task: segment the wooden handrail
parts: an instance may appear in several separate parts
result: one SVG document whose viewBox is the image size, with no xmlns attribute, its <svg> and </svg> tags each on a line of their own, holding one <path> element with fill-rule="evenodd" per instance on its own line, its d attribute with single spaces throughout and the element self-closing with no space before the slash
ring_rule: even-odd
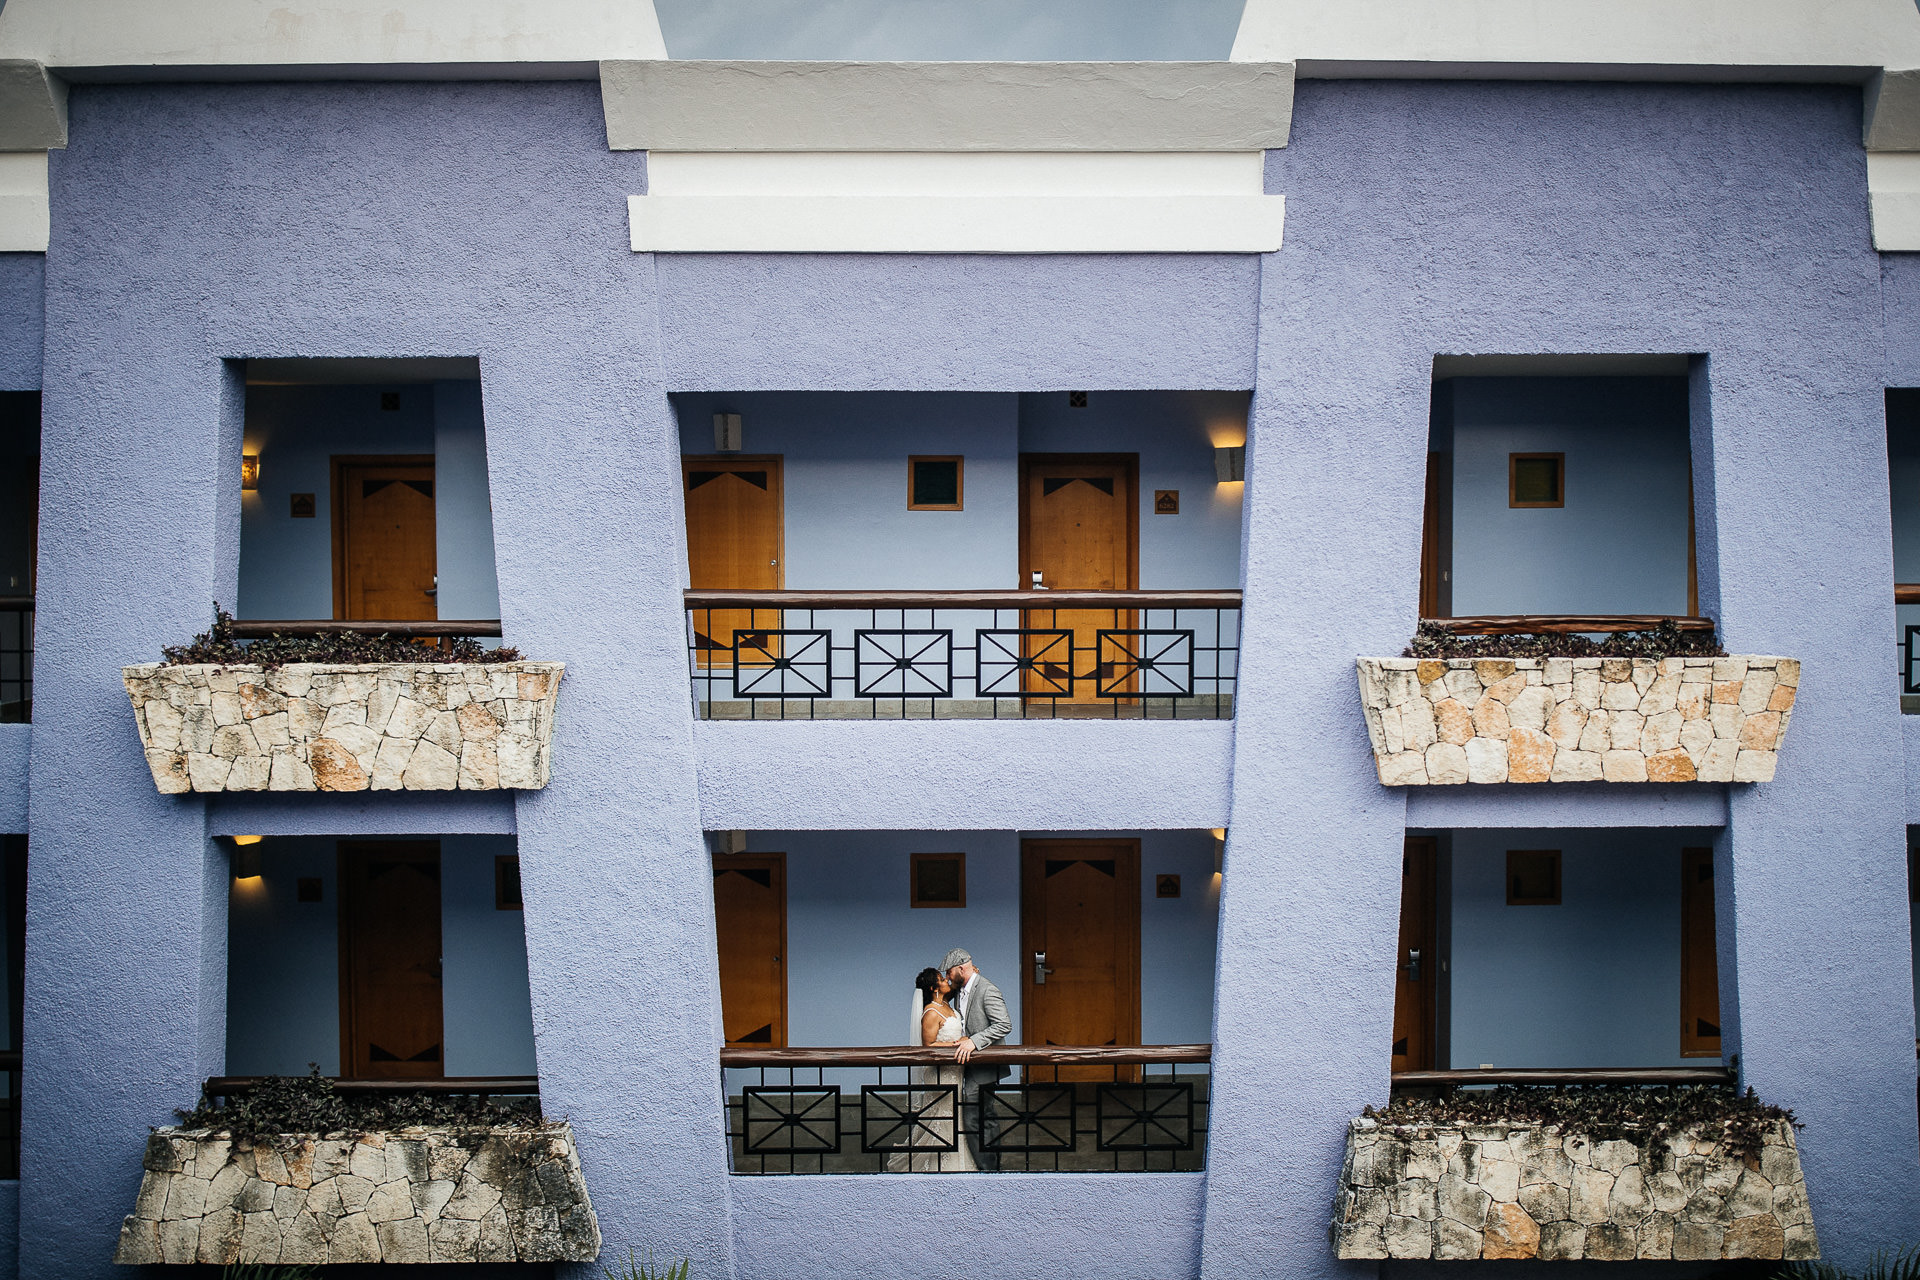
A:
<svg viewBox="0 0 1920 1280">
<path fill-rule="evenodd" d="M 32 609 L 35 604 L 35 595 L 17 595 L 15 596 L 0 596 L 0 611 L 6 611 Z"/>
<path fill-rule="evenodd" d="M 988 1066 L 1037 1065 L 1045 1066 L 1209 1063 L 1212 1056 L 1212 1044 L 1079 1046 L 1042 1046 L 1002 1045 L 974 1052 L 969 1062 Z M 726 1068 L 950 1065 L 955 1061 L 953 1049 L 934 1046 L 881 1046 L 867 1047 L 722 1048 L 719 1065 Z"/>
<path fill-rule="evenodd" d="M 342 1093 L 380 1093 L 399 1092 L 441 1094 L 537 1094 L 539 1089 L 537 1077 L 501 1077 L 466 1077 L 416 1080 L 330 1079 L 335 1091 Z M 206 1080 L 203 1091 L 209 1096 L 229 1097 L 247 1092 L 258 1086 L 265 1077 L 245 1076 L 241 1077 L 213 1077 Z"/>
<path fill-rule="evenodd" d="M 1920 604 L 1920 584 L 1896 584 L 1894 588 L 1894 598 L 1896 604 Z"/>
<path fill-rule="evenodd" d="M 21 1068 L 22 1054 L 20 1050 L 0 1050 L 0 1071 L 7 1070 L 17 1070 Z"/>
<path fill-rule="evenodd" d="M 1240 609 L 1243 594 L 1238 590 L 1107 591 L 1074 590 L 889 591 L 847 591 L 707 589 L 684 592 L 686 609 L 790 608 L 799 609 L 1039 609 L 1084 608 L 1107 609 Z"/>
<path fill-rule="evenodd" d="M 1422 618 L 1420 623 L 1454 634 L 1464 635 L 1563 634 L 1602 633 L 1648 630 L 1671 621 L 1682 632 L 1712 632 L 1715 625 L 1711 618 L 1655 615 L 1510 615 L 1448 618 Z"/>
<path fill-rule="evenodd" d="M 325 620 L 235 620 L 229 624 L 230 635 L 243 639 L 264 639 L 275 635 L 292 636 L 310 636 L 326 634 L 386 635 L 403 638 L 458 637 L 498 637 L 503 634 L 500 619 L 486 620 L 433 620 L 351 621 Z"/>
<path fill-rule="evenodd" d="M 1726 1066 L 1692 1067 L 1562 1069 L 1557 1068 L 1460 1070 L 1429 1070 L 1394 1072 L 1391 1076 L 1392 1087 L 1503 1084 L 1559 1085 L 1622 1084 L 1651 1085 L 1730 1084 L 1737 1080 L 1734 1071 Z"/>
</svg>

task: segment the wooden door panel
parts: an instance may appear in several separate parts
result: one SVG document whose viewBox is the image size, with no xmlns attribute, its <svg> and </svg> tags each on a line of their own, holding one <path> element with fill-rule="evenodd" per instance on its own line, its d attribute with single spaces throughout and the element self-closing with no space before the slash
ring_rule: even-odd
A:
<svg viewBox="0 0 1920 1280">
<path fill-rule="evenodd" d="M 335 458 L 333 467 L 334 499 L 335 617 L 342 620 L 429 620 L 438 618 L 434 591 L 437 568 L 434 467 L 432 458 Z"/>
<path fill-rule="evenodd" d="M 1029 1044 L 1084 1045 L 1139 1043 L 1139 845 L 1137 841 L 1028 840 L 1023 842 L 1022 897 L 1023 1041 Z M 1113 1079 L 1110 1069 L 1090 1068 L 1050 1070 L 1029 1068 L 1031 1079 Z M 1044 953 L 1049 971 L 1043 983 L 1035 981 L 1034 953 Z"/>
<path fill-rule="evenodd" d="M 1710 847 L 1682 849 L 1681 1024 L 1681 1056 L 1718 1057 L 1722 1054 L 1717 967 L 1713 853 Z"/>
<path fill-rule="evenodd" d="M 714 855 L 714 889 L 724 1035 L 727 1044 L 783 1048 L 787 1042 L 787 997 L 784 958 L 786 939 L 785 855 L 781 853 Z"/>
<path fill-rule="evenodd" d="M 1022 455 L 1020 587 L 1029 588 L 1037 570 L 1046 589 L 1125 590 L 1137 588 L 1138 455 Z M 1080 654 L 1071 672 L 1073 693 L 1061 702 L 1094 703 L 1102 686 L 1114 693 L 1137 687 L 1125 661 L 1098 651 L 1097 632 L 1103 629 L 1130 629 L 1136 625 L 1133 610 L 1038 610 L 1028 611 L 1023 627 L 1071 632 L 1073 648 Z M 1027 676 L 1026 692 L 1036 696 L 1058 696 L 1069 673 L 1055 655 L 1061 643 L 1053 637 L 1029 637 L 1025 656 L 1038 665 Z"/>
<path fill-rule="evenodd" d="M 1403 851 L 1400 913 L 1397 954 L 1391 1071 L 1426 1070 L 1435 1067 L 1438 964 L 1436 949 L 1436 841 L 1431 837 L 1406 837 Z"/>
<path fill-rule="evenodd" d="M 783 527 L 783 469 L 781 456 L 683 456 L 683 479 L 691 588 L 780 590 L 784 582 Z M 694 621 L 700 666 L 732 666 L 735 631 L 749 632 L 762 627 L 777 630 L 781 625 L 779 611 L 718 610 L 696 613 Z M 737 659 L 744 665 L 763 665 L 780 654 L 776 636 L 761 642 L 745 636 Z"/>
<path fill-rule="evenodd" d="M 434 1079 L 445 1075 L 442 987 L 440 848 L 437 841 L 343 842 L 339 846 L 342 1075 L 353 1079 Z"/>
</svg>

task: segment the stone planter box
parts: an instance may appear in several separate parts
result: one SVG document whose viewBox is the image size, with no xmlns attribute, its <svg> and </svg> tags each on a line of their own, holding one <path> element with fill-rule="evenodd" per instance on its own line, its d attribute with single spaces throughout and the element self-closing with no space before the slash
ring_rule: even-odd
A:
<svg viewBox="0 0 1920 1280">
<path fill-rule="evenodd" d="M 554 710 L 564 666 L 558 662 L 326 665 L 290 664 L 270 670 L 249 666 L 145 664 L 122 669 L 147 760 L 159 792 L 541 789 L 548 781 Z"/>
<path fill-rule="evenodd" d="M 1782 1120 L 1770 1126 L 1758 1161 L 1742 1162 L 1702 1126 L 1657 1142 L 1592 1141 L 1582 1133 L 1535 1125 L 1383 1127 L 1370 1118 L 1351 1121 L 1331 1236 L 1339 1258 L 1628 1260 L 1817 1259 L 1818 1246 L 1792 1128 Z"/>
<path fill-rule="evenodd" d="M 125 1218 L 114 1260 L 118 1264 L 291 1264 L 593 1261 L 602 1243 L 569 1128 L 565 1122 L 538 1126 L 455 1129 L 416 1128 L 354 1135 L 292 1134 L 250 1141 L 221 1130 L 164 1128 L 150 1135 L 134 1212 Z"/>
<path fill-rule="evenodd" d="M 1359 690 L 1380 781 L 1387 786 L 1564 782 L 1770 782 L 1798 690 L 1800 662 L 1770 655 L 1720 658 L 1357 659 Z"/>
</svg>

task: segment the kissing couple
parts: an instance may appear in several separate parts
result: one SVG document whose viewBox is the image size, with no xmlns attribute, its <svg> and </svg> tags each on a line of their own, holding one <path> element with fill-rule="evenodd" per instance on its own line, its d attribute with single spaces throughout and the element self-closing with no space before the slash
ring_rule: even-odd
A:
<svg viewBox="0 0 1920 1280">
<path fill-rule="evenodd" d="M 947 1086 L 954 1093 L 927 1103 L 915 1100 L 927 1120 L 954 1118 L 955 1152 L 911 1152 L 909 1168 L 911 1172 L 998 1171 L 999 1157 L 993 1146 L 999 1129 L 997 1116 L 981 1111 L 980 1090 L 1004 1078 L 1004 1068 L 968 1064 L 974 1052 L 1005 1041 L 1013 1030 L 1001 990 L 980 973 L 968 951 L 957 947 L 946 954 L 938 968 L 928 967 L 916 976 L 910 1045 L 954 1045 L 954 1065 L 914 1067 L 912 1084 Z M 975 1157 L 967 1118 L 975 1118 L 984 1148 Z M 953 1117 L 953 1098 L 960 1102 L 960 1116 Z"/>
</svg>

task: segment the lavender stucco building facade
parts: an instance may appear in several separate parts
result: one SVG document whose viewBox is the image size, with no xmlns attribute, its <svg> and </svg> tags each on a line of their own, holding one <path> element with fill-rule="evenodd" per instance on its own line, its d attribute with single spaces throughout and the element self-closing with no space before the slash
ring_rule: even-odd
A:
<svg viewBox="0 0 1920 1280">
<path fill-rule="evenodd" d="M 1405 1070 L 1720 1067 L 1793 1112 L 1821 1255 L 1848 1265 L 1914 1240 L 1920 1205 L 1910 828 L 1920 810 L 1920 686 L 1897 583 L 1920 581 L 1919 417 L 1901 396 L 1920 376 L 1920 20 L 1906 0 L 1847 0 L 1810 30 L 1791 0 L 1762 0 L 1736 33 L 1704 2 L 1586 16 L 1495 0 L 1329 6 L 1250 0 L 1232 58 L 1214 63 L 676 63 L 648 7 L 556 0 L 535 30 L 513 5 L 418 0 L 388 30 L 358 2 L 280 24 L 238 1 L 200 6 L 162 39 L 122 0 L 8 0 L 0 20 L 0 604 L 0 832 L 5 838 L 17 1181 L 0 1181 L 0 1277 L 108 1275 L 149 1134 L 220 1075 L 536 1078 L 544 1112 L 568 1122 L 608 1259 L 690 1259 L 694 1277 L 914 1276 L 929 1272 L 930 1224 L 957 1210 L 979 1276 L 1331 1276 L 1420 1265 L 1338 1260 L 1328 1234 L 1350 1122 Z M 563 663 L 543 786 L 472 785 L 339 791 L 159 791 L 121 674 L 207 627 L 215 600 L 244 620 L 489 620 L 530 661 Z M 1399 655 L 1420 618 L 1472 613 L 1708 616 L 1732 655 L 1785 655 L 1800 677 L 1771 781 L 1382 784 L 1354 660 Z M 843 1127 L 827 1155 L 751 1129 L 751 1109 L 831 1086 L 837 1124 L 904 1075 L 773 1071 L 753 1053 L 900 1045 L 914 973 L 964 945 L 1008 997 L 1014 1045 L 1134 1049 L 1106 1104 L 1143 1107 L 1165 1062 L 1188 1126 L 1159 1146 L 1078 1132 L 1064 1158 L 1009 1148 L 997 1172 L 920 1173 Z M 397 493 L 427 530 L 413 607 L 366 596 L 355 522 Z M 431 1033 L 399 1052 L 367 1015 L 388 965 L 432 969 Z M 1093 979 L 1078 977 L 1056 875 L 1113 885 Z M 404 939 L 383 935 L 369 856 L 433 868 Z M 1033 589 L 1135 592 L 1109 608 L 1041 609 Z M 1070 539 L 1115 500 L 1111 563 Z M 476 1275 L 597 1275 L 587 1264 L 472 1264 Z M 848 620 L 832 591 L 918 593 Z M 1007 1077 L 1025 1105 L 1053 1080 L 1036 1058 Z M 1550 895 L 1515 891 L 1513 868 L 1551 865 Z M 775 621 L 701 591 L 763 591 Z M 1034 655 L 1066 647 L 1064 687 Z"/>
</svg>

